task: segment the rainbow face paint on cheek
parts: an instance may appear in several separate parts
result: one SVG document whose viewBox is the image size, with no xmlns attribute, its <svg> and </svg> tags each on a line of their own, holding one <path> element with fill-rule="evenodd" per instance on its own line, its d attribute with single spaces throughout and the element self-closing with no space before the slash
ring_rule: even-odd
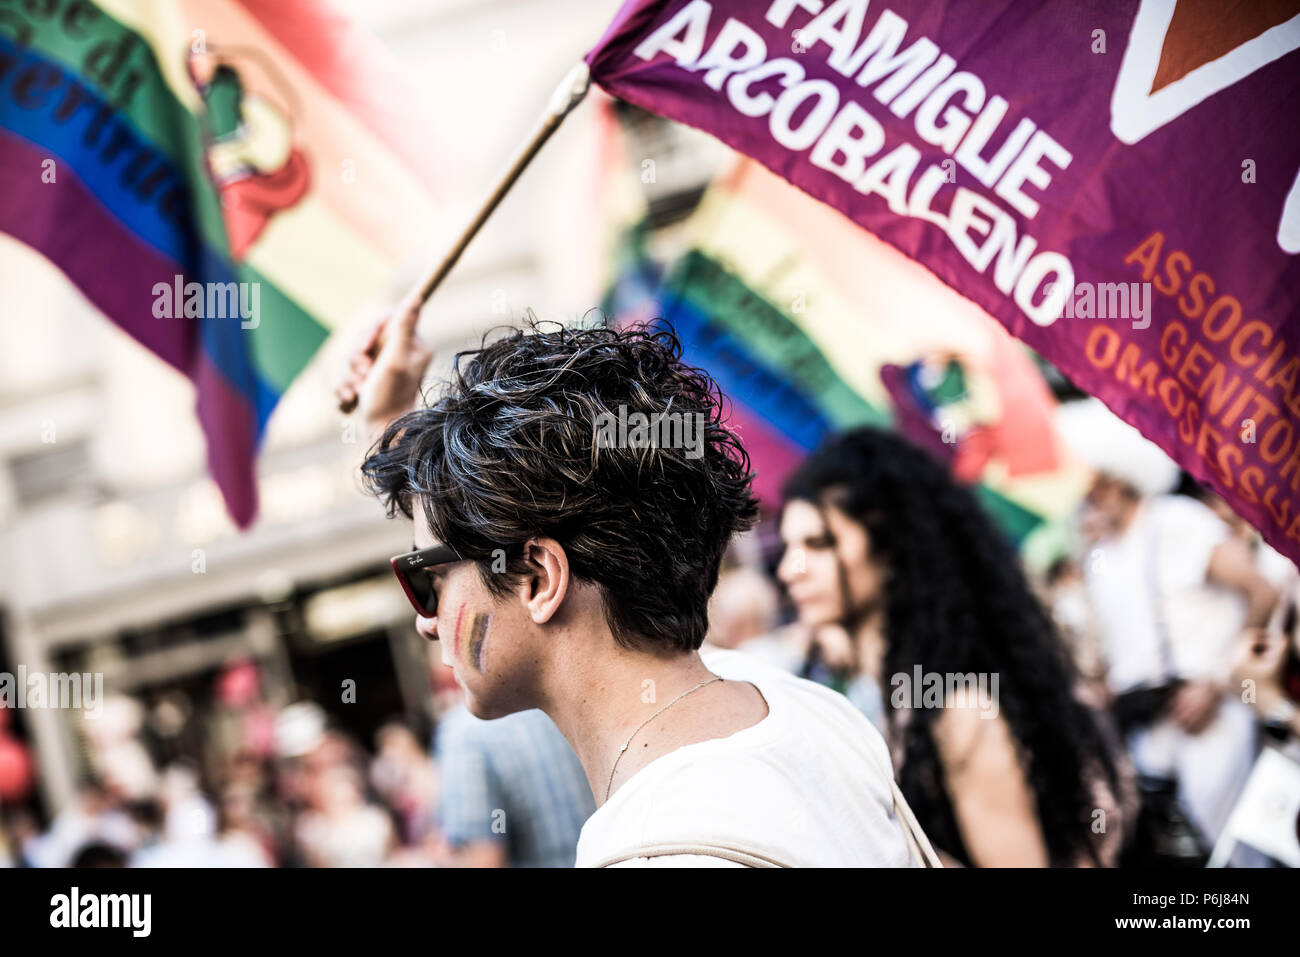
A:
<svg viewBox="0 0 1300 957">
<path fill-rule="evenodd" d="M 470 621 L 467 649 L 470 659 L 477 671 L 484 672 L 486 646 L 492 614 L 484 614 L 474 613 Z"/>
<path fill-rule="evenodd" d="M 464 605 L 462 604 L 458 610 L 456 621 L 453 631 L 453 661 L 459 661 L 459 651 L 461 635 L 461 627 L 464 614 Z"/>
</svg>

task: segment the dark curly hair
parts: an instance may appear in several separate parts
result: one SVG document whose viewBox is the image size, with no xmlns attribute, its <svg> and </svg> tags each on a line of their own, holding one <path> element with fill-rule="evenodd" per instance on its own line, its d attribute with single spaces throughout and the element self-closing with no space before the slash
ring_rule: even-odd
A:
<svg viewBox="0 0 1300 957">
<path fill-rule="evenodd" d="M 1024 764 L 1052 865 L 1072 865 L 1083 853 L 1098 862 L 1091 826 L 1096 801 L 1088 782 L 1101 772 L 1116 795 L 1120 786 L 1108 744 L 1094 715 L 1073 695 L 1074 668 L 1050 618 L 1032 592 L 1012 546 L 992 522 L 972 491 L 956 482 L 941 463 L 896 435 L 868 427 L 835 436 L 786 480 L 785 499 L 805 501 L 820 508 L 833 505 L 867 530 L 871 550 L 884 567 L 883 633 L 886 642 L 882 674 L 912 674 L 915 667 L 942 674 L 998 674 L 998 701 Z M 938 710 L 913 709 L 903 731 L 900 786 L 933 843 L 967 864 L 971 863 L 954 816 L 932 731 Z M 892 732 L 899 732 L 899 722 L 886 687 L 887 720 Z"/>
<path fill-rule="evenodd" d="M 624 647 L 661 652 L 698 650 L 706 634 L 708 599 L 716 584 L 722 556 L 733 534 L 751 527 L 757 516 L 749 458 L 737 436 L 724 423 L 724 396 L 708 374 L 681 362 L 681 345 L 671 328 L 650 329 L 642 325 L 576 329 L 529 319 L 527 328 L 457 355 L 445 394 L 434 403 L 390 423 L 361 468 L 368 488 L 386 502 L 390 517 L 399 511 L 411 518 L 418 502 L 436 538 L 477 562 L 483 582 L 500 597 L 518 581 L 525 541 L 548 536 L 563 545 L 574 578 L 601 586 L 606 617 L 615 639 Z M 636 415 L 698 415 L 699 444 L 689 450 L 656 441 L 598 441 L 602 425 L 619 416 L 621 407 L 628 421 Z M 491 561 L 505 552 L 506 574 L 494 574 Z"/>
</svg>

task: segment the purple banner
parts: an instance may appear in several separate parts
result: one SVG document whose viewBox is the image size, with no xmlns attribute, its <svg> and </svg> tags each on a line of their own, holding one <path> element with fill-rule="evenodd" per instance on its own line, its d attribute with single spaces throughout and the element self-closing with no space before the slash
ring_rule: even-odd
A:
<svg viewBox="0 0 1300 957">
<path fill-rule="evenodd" d="M 938 0 L 633 0 L 588 57 L 594 79 L 615 96 L 718 136 L 909 255 L 979 305 L 1221 494 L 1281 552 L 1300 560 L 1300 55 L 1300 0 L 1221 5 L 1171 0 L 1090 0 L 1053 4 L 1016 0 L 957 3 Z"/>
</svg>

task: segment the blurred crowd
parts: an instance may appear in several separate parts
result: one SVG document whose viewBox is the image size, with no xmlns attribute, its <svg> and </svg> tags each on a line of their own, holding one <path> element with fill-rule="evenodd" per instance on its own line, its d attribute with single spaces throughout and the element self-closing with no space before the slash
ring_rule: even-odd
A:
<svg viewBox="0 0 1300 957">
<path fill-rule="evenodd" d="M 133 699 L 117 698 L 108 702 L 92 743 L 91 772 L 82 783 L 76 800 L 58 813 L 43 832 L 26 812 L 11 812 L 4 818 L 10 865 L 40 867 L 92 866 L 177 867 L 368 866 L 434 863 L 438 851 L 434 823 L 438 782 L 432 759 L 410 728 L 397 721 L 384 726 L 367 746 L 328 724 L 323 712 L 312 702 L 293 704 L 273 715 L 273 738 L 259 741 L 260 706 L 250 705 L 222 716 L 247 725 L 246 732 L 212 769 L 197 761 L 177 760 L 157 769 L 140 739 L 141 708 Z"/>
</svg>

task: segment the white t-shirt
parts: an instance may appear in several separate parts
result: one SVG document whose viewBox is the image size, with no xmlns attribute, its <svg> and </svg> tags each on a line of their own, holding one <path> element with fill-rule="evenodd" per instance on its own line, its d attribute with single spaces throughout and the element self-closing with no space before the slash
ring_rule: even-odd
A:
<svg viewBox="0 0 1300 957">
<path fill-rule="evenodd" d="M 1192 679 L 1208 677 L 1227 681 L 1234 646 L 1247 617 L 1245 598 L 1235 590 L 1208 583 L 1207 574 L 1213 550 L 1231 534 L 1228 528 L 1207 506 L 1184 496 L 1160 496 L 1145 501 L 1124 535 L 1103 542 L 1089 557 L 1084 570 L 1109 666 L 1108 681 L 1115 692 L 1161 682 L 1168 676 L 1162 661 L 1156 615 L 1163 612 L 1174 676 Z M 1195 735 L 1184 732 L 1171 717 L 1130 733 L 1127 745 L 1139 773 L 1178 779 L 1180 797 L 1191 818 L 1211 843 L 1216 839 L 1249 772 L 1255 751 L 1254 721 L 1249 708 L 1230 692 L 1207 727 Z"/>
<path fill-rule="evenodd" d="M 1161 496 L 1146 500 L 1123 535 L 1101 542 L 1086 559 L 1085 577 L 1108 665 L 1108 682 L 1115 692 L 1162 682 L 1167 677 L 1156 618 L 1163 613 L 1173 674 L 1183 678 L 1226 677 L 1235 641 L 1244 623 L 1247 606 L 1237 591 L 1208 584 L 1206 576 L 1212 553 L 1229 535 L 1229 528 L 1208 507 L 1186 496 Z"/>
<path fill-rule="evenodd" d="M 753 683 L 767 702 L 769 714 L 757 724 L 726 737 L 686 745 L 647 764 L 624 783 L 585 823 L 578 843 L 576 867 L 588 867 L 640 844 L 716 842 L 738 845 L 793 866 L 910 866 L 906 839 L 894 815 L 890 778 L 892 769 L 885 743 L 874 727 L 846 698 L 830 689 L 779 670 L 741 651 L 713 650 L 700 654 L 707 667 L 726 679 Z M 742 866 L 720 858 L 696 854 L 633 859 L 613 866 Z"/>
</svg>

